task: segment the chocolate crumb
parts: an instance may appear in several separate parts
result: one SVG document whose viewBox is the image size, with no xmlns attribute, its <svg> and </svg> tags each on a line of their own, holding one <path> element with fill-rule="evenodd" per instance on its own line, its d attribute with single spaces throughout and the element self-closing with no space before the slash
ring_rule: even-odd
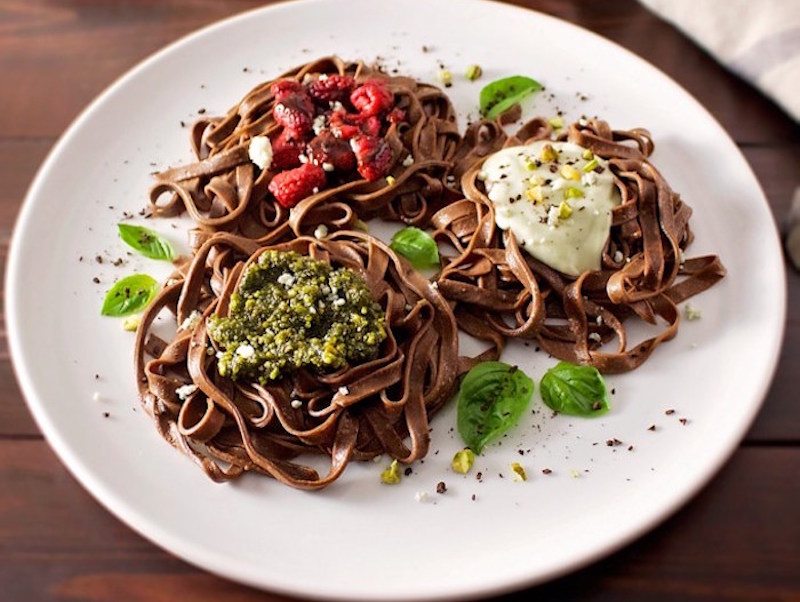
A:
<svg viewBox="0 0 800 602">
<path fill-rule="evenodd" d="M 656 429 L 656 425 L 653 424 L 649 426 L 647 430 L 650 431 L 655 431 Z"/>
<path fill-rule="evenodd" d="M 669 409 L 665 411 L 666 416 L 667 415 L 671 415 L 675 413 L 675 410 L 673 409 Z"/>
<path fill-rule="evenodd" d="M 406 476 L 410 476 L 412 473 L 413 472 L 411 467 L 406 467 L 404 471 L 404 475 Z"/>
<path fill-rule="evenodd" d="M 206 113 L 206 109 L 204 108 L 199 108 L 197 112 L 198 112 L 198 114 L 202 115 Z"/>
<path fill-rule="evenodd" d="M 684 418 L 680 418 L 679 421 L 682 425 L 686 425 L 688 423 L 688 419 Z"/>
<path fill-rule="evenodd" d="M 99 374 L 94 374 L 94 376 L 95 380 L 99 380 L 100 377 Z"/>
<path fill-rule="evenodd" d="M 476 501 L 476 494 L 472 494 L 471 496 L 471 500 L 474 501 Z"/>
<path fill-rule="evenodd" d="M 184 128 L 186 127 L 186 123 L 185 122 L 181 120 L 179 123 L 180 123 L 180 127 Z"/>
<path fill-rule="evenodd" d="M 476 474 L 476 478 L 478 481 L 482 481 L 483 474 L 481 473 L 483 472 L 479 472 Z"/>
<path fill-rule="evenodd" d="M 524 455 L 525 451 L 521 449 L 517 449 L 518 453 L 520 456 Z"/>
<path fill-rule="evenodd" d="M 629 451 L 633 451 L 634 447 L 633 445 L 629 445 L 627 449 Z"/>
<path fill-rule="evenodd" d="M 106 418 L 109 418 L 110 417 L 110 413 L 108 412 L 103 412 L 103 416 Z"/>
<path fill-rule="evenodd" d="M 100 279 L 99 278 L 95 276 L 92 280 L 95 284 L 99 284 L 100 283 Z"/>
<path fill-rule="evenodd" d="M 103 258 L 99 255 L 98 254 L 95 258 L 96 262 L 100 264 L 104 263 L 103 262 Z"/>
<path fill-rule="evenodd" d="M 614 395 L 615 395 L 616 391 L 616 389 L 614 388 L 611 389 L 611 394 Z"/>
<path fill-rule="evenodd" d="M 552 470 L 548 468 L 546 468 L 542 470 L 542 472 L 543 474 L 548 475 L 552 473 Z"/>
<path fill-rule="evenodd" d="M 436 492 L 439 494 L 444 494 L 447 490 L 447 488 L 445 482 L 441 481 L 437 483 L 436 488 Z"/>
</svg>

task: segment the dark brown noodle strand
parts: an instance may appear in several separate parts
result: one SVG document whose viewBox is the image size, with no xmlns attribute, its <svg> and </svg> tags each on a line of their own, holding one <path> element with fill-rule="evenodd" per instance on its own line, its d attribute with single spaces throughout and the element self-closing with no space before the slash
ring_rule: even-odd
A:
<svg viewBox="0 0 800 602">
<path fill-rule="evenodd" d="M 712 255 L 683 260 L 683 253 L 693 239 L 689 224 L 691 211 L 648 160 L 654 146 L 648 130 L 615 131 L 600 119 L 577 123 L 556 138 L 581 145 L 608 161 L 623 201 L 613 210 L 611 233 L 603 253 L 601 270 L 570 279 L 521 251 L 512 233 L 497 229 L 493 207 L 477 177 L 484 158 L 501 148 L 552 138 L 552 129 L 539 117 L 527 123 L 515 136 L 508 137 L 497 122 L 482 121 L 471 124 L 456 155 L 455 173 L 459 173 L 465 198 L 442 209 L 432 217 L 437 240 L 454 248 L 457 254 L 444 265 L 438 280 L 440 292 L 452 302 L 460 328 L 493 345 L 481 358 L 499 357 L 507 338 L 536 339 L 543 350 L 563 360 L 593 365 L 606 374 L 630 371 L 642 364 L 659 344 L 676 336 L 680 316 L 676 304 L 709 288 L 724 276 L 725 270 L 717 256 Z M 666 324 L 658 334 L 630 348 L 624 322 L 634 316 L 651 324 Z M 601 351 L 599 347 L 616 338 L 616 352 Z"/>
<path fill-rule="evenodd" d="M 379 240 L 358 231 L 340 231 L 323 240 L 302 236 L 270 246 L 227 233 L 218 233 L 203 242 L 190 264 L 176 273 L 145 313 L 135 339 L 135 368 L 141 397 L 164 439 L 193 458 L 215 481 L 234 479 L 251 470 L 301 489 L 321 489 L 337 479 L 351 459 L 366 460 L 385 453 L 407 464 L 425 456 L 429 445 L 429 419 L 453 395 L 460 367 L 456 321 L 446 300 L 434 286 Z M 216 365 L 216 349 L 206 330 L 205 317 L 227 314 L 230 298 L 246 268 L 268 249 L 296 252 L 359 272 L 385 312 L 388 336 L 375 359 L 325 375 L 303 370 L 267 386 L 220 377 Z M 150 333 L 155 319 L 164 309 L 171 311 L 180 325 L 196 311 L 203 315 L 193 327 L 178 331 L 167 344 Z M 305 452 L 330 456 L 330 470 L 324 475 L 294 459 Z M 198 388 L 181 402 L 175 389 L 192 384 Z M 302 408 L 292 407 L 293 398 L 302 401 Z"/>
<path fill-rule="evenodd" d="M 346 62 L 336 57 L 325 57 L 288 71 L 275 79 L 291 78 L 301 82 L 307 74 L 344 74 L 353 76 L 357 83 L 378 79 L 394 94 L 395 106 L 407 112 L 407 122 L 390 125 L 385 137 L 393 152 L 393 166 L 389 172 L 397 182 L 389 184 L 383 179 L 372 182 L 356 179 L 331 186 L 305 199 L 290 211 L 274 202 L 267 189 L 274 172 L 258 170 L 250 161 L 248 154 L 249 140 L 256 135 L 269 136 L 280 128 L 271 115 L 274 102 L 270 89 L 271 81 L 259 84 L 223 117 L 202 117 L 191 128 L 191 141 L 197 162 L 167 170 L 156 175 L 156 183 L 149 192 L 153 215 L 168 217 L 187 212 L 204 234 L 192 240 L 198 244 L 212 232 L 227 231 L 270 244 L 291 228 L 296 235 L 310 233 L 309 224 L 327 223 L 331 228 L 351 228 L 358 218 L 367 219 L 377 216 L 416 225 L 426 225 L 434 212 L 460 195 L 456 187 L 446 183 L 460 138 L 454 110 L 447 96 L 439 88 L 400 76 L 391 76 L 358 62 Z M 403 164 L 410 154 L 414 163 Z"/>
</svg>

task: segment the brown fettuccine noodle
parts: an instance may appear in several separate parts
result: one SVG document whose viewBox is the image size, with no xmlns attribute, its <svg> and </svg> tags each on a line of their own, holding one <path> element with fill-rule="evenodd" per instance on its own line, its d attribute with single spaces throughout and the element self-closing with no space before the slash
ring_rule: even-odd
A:
<svg viewBox="0 0 800 602">
<path fill-rule="evenodd" d="M 453 304 L 459 328 L 493 345 L 480 359 L 498 358 L 507 338 L 534 339 L 549 354 L 567 361 L 593 365 L 606 374 L 629 371 L 641 365 L 659 344 L 676 336 L 680 317 L 676 304 L 712 286 L 726 274 L 718 257 L 711 255 L 683 260 L 683 253 L 693 238 L 688 222 L 692 212 L 647 159 L 654 149 L 650 133 L 643 129 L 614 131 L 602 120 L 590 120 L 584 125 L 574 124 L 558 138 L 579 144 L 608 161 L 623 201 L 613 211 L 611 233 L 602 257 L 602 269 L 572 279 L 550 268 L 522 250 L 511 232 L 501 233 L 496 226 L 493 208 L 478 177 L 484 158 L 501 148 L 549 138 L 553 132 L 545 120 L 537 118 L 525 124 L 515 136 L 508 137 L 498 122 L 481 121 L 471 125 L 456 156 L 456 167 L 466 199 L 453 203 L 432 217 L 437 239 L 454 247 L 458 255 L 445 262 L 438 280 L 440 290 Z M 665 323 L 659 334 L 629 348 L 625 320 L 636 317 L 651 324 Z M 600 346 L 615 338 L 618 344 L 615 352 L 600 351 Z"/>
<path fill-rule="evenodd" d="M 290 70 L 276 79 L 292 78 L 301 81 L 308 74 L 345 74 L 353 76 L 358 84 L 368 80 L 379 80 L 395 95 L 395 106 L 406 111 L 408 123 L 390 125 L 385 137 L 393 152 L 393 166 L 389 172 L 397 182 L 390 186 L 384 179 L 372 182 L 361 179 L 337 182 L 302 201 L 290 211 L 274 202 L 267 188 L 274 173 L 268 169 L 260 173 L 247 156 L 251 137 L 271 134 L 279 129 L 271 114 L 274 102 L 270 89 L 271 81 L 259 84 L 223 117 L 200 118 L 192 127 L 191 140 L 197 162 L 159 172 L 149 195 L 153 215 L 168 217 L 188 212 L 199 228 L 192 241 L 196 249 L 212 232 L 227 231 L 253 239 L 275 240 L 291 229 L 295 235 L 310 234 L 309 225 L 323 223 L 336 228 L 350 228 L 357 220 L 379 216 L 412 224 L 426 224 L 434 212 L 460 195 L 453 183 L 449 189 L 445 180 L 460 139 L 454 110 L 448 98 L 440 89 L 407 77 L 388 75 L 358 62 L 349 64 L 336 57 L 326 57 Z M 410 154 L 413 158 L 412 165 L 404 166 L 403 161 Z"/>
<path fill-rule="evenodd" d="M 160 433 L 174 446 L 191 456 L 215 481 L 232 479 L 253 470 L 300 489 L 321 489 L 337 479 L 351 459 L 366 460 L 385 453 L 407 464 L 425 456 L 429 446 L 429 418 L 453 395 L 460 366 L 456 322 L 448 303 L 431 283 L 380 241 L 362 232 L 341 231 L 324 240 L 298 236 L 265 248 L 255 241 L 227 233 L 218 233 L 204 242 L 190 262 L 177 271 L 145 313 L 136 338 L 135 367 L 141 399 L 155 419 Z M 388 336 L 375 359 L 325 375 L 303 370 L 267 386 L 221 377 L 217 371 L 214 345 L 206 332 L 205 317 L 227 314 L 230 298 L 246 268 L 268 249 L 298 252 L 360 273 L 386 314 Z M 175 314 L 179 325 L 196 309 L 204 316 L 192 329 L 179 330 L 169 344 L 150 333 L 154 320 L 164 308 Z M 292 459 L 303 453 L 330 455 L 330 469 L 324 476 Z M 187 384 L 199 387 L 183 401 L 179 401 L 176 389 Z M 292 399 L 302 400 L 303 409 L 292 408 Z"/>
</svg>

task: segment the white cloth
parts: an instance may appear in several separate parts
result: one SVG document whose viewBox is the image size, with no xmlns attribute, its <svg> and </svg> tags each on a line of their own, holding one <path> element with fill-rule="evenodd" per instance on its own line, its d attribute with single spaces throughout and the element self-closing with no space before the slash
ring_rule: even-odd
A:
<svg viewBox="0 0 800 602">
<path fill-rule="evenodd" d="M 647 7 L 682 30 L 724 65 L 757 87 L 770 97 L 797 121 L 800 121 L 800 0 L 639 0 Z"/>
</svg>

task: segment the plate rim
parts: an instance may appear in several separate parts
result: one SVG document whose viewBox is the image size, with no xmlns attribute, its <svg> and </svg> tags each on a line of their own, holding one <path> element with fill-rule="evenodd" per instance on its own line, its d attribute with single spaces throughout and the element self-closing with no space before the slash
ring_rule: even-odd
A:
<svg viewBox="0 0 800 602">
<path fill-rule="evenodd" d="M 247 571 L 239 571 L 229 565 L 223 570 L 215 561 L 214 555 L 171 535 L 156 522 L 138 511 L 96 477 L 60 434 L 57 426 L 47 415 L 46 406 L 36 394 L 36 387 L 22 358 L 22 336 L 16 326 L 19 309 L 16 299 L 22 259 L 18 250 L 36 198 L 57 158 L 98 107 L 139 74 L 178 48 L 216 30 L 251 18 L 255 15 L 328 2 L 333 0 L 280 0 L 271 4 L 246 10 L 205 25 L 184 35 L 147 56 L 117 78 L 98 95 L 74 118 L 55 143 L 37 170 L 20 206 L 11 236 L 5 276 L 7 331 L 12 369 L 29 410 L 47 442 L 62 464 L 84 489 L 109 512 L 139 535 L 163 550 L 206 572 L 262 590 L 323 600 L 397 600 L 402 598 L 389 594 L 366 595 L 361 591 L 332 593 L 321 587 L 288 586 L 260 581 Z M 756 399 L 738 427 L 729 434 L 727 443 L 705 465 L 704 469 L 685 482 L 679 495 L 657 509 L 648 519 L 630 528 L 613 542 L 597 545 L 556 569 L 517 578 L 487 579 L 482 587 L 434 593 L 415 592 L 404 600 L 462 600 L 502 594 L 544 583 L 585 567 L 614 553 L 652 530 L 679 510 L 716 476 L 733 454 L 762 407 L 777 370 L 786 330 L 787 282 L 785 263 L 781 261 L 775 277 L 781 293 L 776 300 L 781 324 L 773 334 L 768 351 L 767 370 L 762 376 Z M 714 116 L 693 95 L 666 73 L 645 59 L 614 41 L 574 23 L 540 11 L 496 0 L 458 0 L 463 4 L 494 6 L 495 10 L 534 14 L 538 17 L 578 31 L 620 51 L 681 92 L 716 127 L 718 134 L 736 149 L 754 182 L 771 219 L 770 247 L 782 258 L 779 230 L 776 217 L 759 181 L 737 144 Z"/>
</svg>

